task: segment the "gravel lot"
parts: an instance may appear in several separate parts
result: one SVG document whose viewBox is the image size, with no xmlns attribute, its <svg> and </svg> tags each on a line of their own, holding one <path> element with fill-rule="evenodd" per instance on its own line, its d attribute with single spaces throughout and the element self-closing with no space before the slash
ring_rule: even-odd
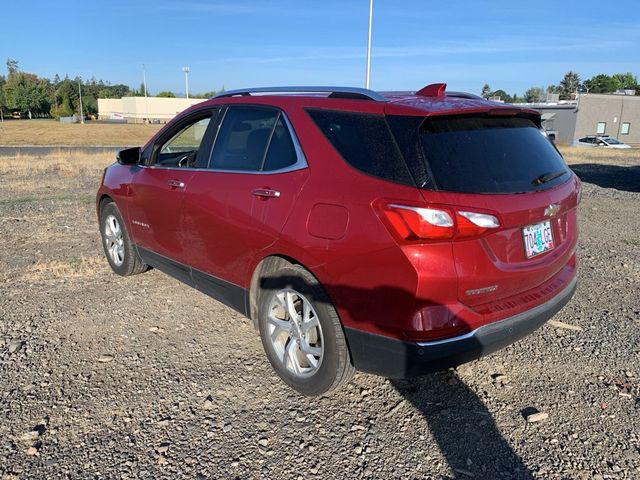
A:
<svg viewBox="0 0 640 480">
<path fill-rule="evenodd" d="M 15 159 L 0 159 L 0 473 L 0 478 L 267 478 L 608 479 L 639 479 L 640 471 L 640 160 L 636 157 L 571 154 L 570 161 L 586 181 L 580 212 L 580 283 L 574 299 L 554 320 L 564 323 L 542 327 L 537 333 L 494 355 L 462 367 L 412 381 L 393 381 L 359 373 L 349 387 L 319 400 L 302 398 L 284 386 L 270 370 L 256 332 L 239 314 L 156 271 L 125 279 L 111 273 L 102 255 L 92 201 L 105 157 L 71 163 L 34 158 L 35 170 L 19 168 Z"/>
</svg>

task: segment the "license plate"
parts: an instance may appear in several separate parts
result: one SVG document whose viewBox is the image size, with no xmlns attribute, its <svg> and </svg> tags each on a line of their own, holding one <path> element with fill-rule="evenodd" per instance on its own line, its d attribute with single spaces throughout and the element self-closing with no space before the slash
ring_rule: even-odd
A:
<svg viewBox="0 0 640 480">
<path fill-rule="evenodd" d="M 551 225 L 550 221 L 545 221 L 537 224 L 527 226 L 523 228 L 523 234 L 526 258 L 531 258 L 553 249 L 554 248 L 554 244 Z"/>
</svg>

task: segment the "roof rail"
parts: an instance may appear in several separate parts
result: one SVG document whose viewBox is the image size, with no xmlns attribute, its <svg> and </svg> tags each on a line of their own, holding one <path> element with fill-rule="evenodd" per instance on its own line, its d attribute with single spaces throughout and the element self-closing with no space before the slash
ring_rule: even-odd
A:
<svg viewBox="0 0 640 480">
<path fill-rule="evenodd" d="M 470 99 L 484 99 L 483 97 L 470 93 L 465 92 L 447 91 L 446 94 L 447 97 L 465 98 Z"/>
<path fill-rule="evenodd" d="M 220 98 L 238 96 L 250 96 L 256 93 L 260 94 L 271 93 L 329 93 L 329 98 L 345 98 L 380 101 L 388 101 L 385 97 L 375 91 L 368 89 L 356 87 L 340 87 L 318 86 L 287 86 L 285 87 L 264 87 L 241 89 L 226 91 L 216 95 L 210 98 Z"/>
</svg>

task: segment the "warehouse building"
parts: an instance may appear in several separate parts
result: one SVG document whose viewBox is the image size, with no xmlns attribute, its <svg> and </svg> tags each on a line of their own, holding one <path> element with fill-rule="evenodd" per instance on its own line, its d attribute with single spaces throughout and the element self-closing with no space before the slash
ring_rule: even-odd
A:
<svg viewBox="0 0 640 480">
<path fill-rule="evenodd" d="M 541 112 L 543 128 L 551 135 L 555 137 L 556 142 L 563 144 L 571 144 L 580 138 L 590 135 L 608 135 L 630 145 L 640 146 L 640 96 L 633 95 L 633 90 L 618 94 L 598 94 L 582 93 L 578 95 L 575 101 L 560 103 L 551 103 L 531 104 L 530 107 Z"/>
<path fill-rule="evenodd" d="M 200 98 L 189 98 L 141 97 L 123 97 L 119 99 L 98 99 L 98 118 L 102 120 L 114 120 L 125 121 L 128 123 L 165 123 L 179 113 L 189 107 L 205 100 Z"/>
</svg>

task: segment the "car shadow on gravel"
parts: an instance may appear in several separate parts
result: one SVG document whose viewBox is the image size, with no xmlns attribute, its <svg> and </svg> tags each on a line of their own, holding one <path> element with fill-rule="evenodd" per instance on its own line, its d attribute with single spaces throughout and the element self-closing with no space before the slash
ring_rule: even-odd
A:
<svg viewBox="0 0 640 480">
<path fill-rule="evenodd" d="M 632 192 L 640 192 L 640 166 L 624 166 L 585 163 L 570 165 L 570 167 L 578 176 L 584 182 L 594 184 L 604 188 L 610 188 Z"/>
<path fill-rule="evenodd" d="M 483 478 L 493 478 L 533 480 L 534 476 L 504 438 L 483 401 L 453 372 L 440 372 L 431 375 L 405 380 L 390 380 L 397 391 L 421 413 L 446 460 L 454 473 L 454 479 Z"/>
<path fill-rule="evenodd" d="M 445 458 L 455 474 L 454 480 L 472 478 L 533 480 L 534 476 L 502 436 L 485 404 L 456 374 L 449 371 L 442 371 L 430 375 L 405 379 L 389 379 L 396 390 L 421 413 Z M 340 306 L 340 299 L 349 297 L 356 306 L 359 302 L 364 308 L 373 298 L 392 298 L 406 304 L 415 300 L 415 295 L 397 288 L 388 286 L 367 290 L 339 285 L 325 286 L 334 295 L 333 299 Z M 259 280 L 261 286 L 275 291 L 295 286 L 296 277 L 266 275 Z M 458 360 L 471 360 L 484 347 L 478 343 Z M 327 297 L 310 292 L 303 292 L 317 304 L 327 302 Z M 382 361 L 370 364 L 380 366 L 385 363 L 388 357 L 381 356 Z M 368 355 L 380 354 L 383 350 L 372 350 Z M 410 369 L 399 373 L 411 374 Z M 353 357 L 353 344 L 350 348 Z"/>
</svg>

